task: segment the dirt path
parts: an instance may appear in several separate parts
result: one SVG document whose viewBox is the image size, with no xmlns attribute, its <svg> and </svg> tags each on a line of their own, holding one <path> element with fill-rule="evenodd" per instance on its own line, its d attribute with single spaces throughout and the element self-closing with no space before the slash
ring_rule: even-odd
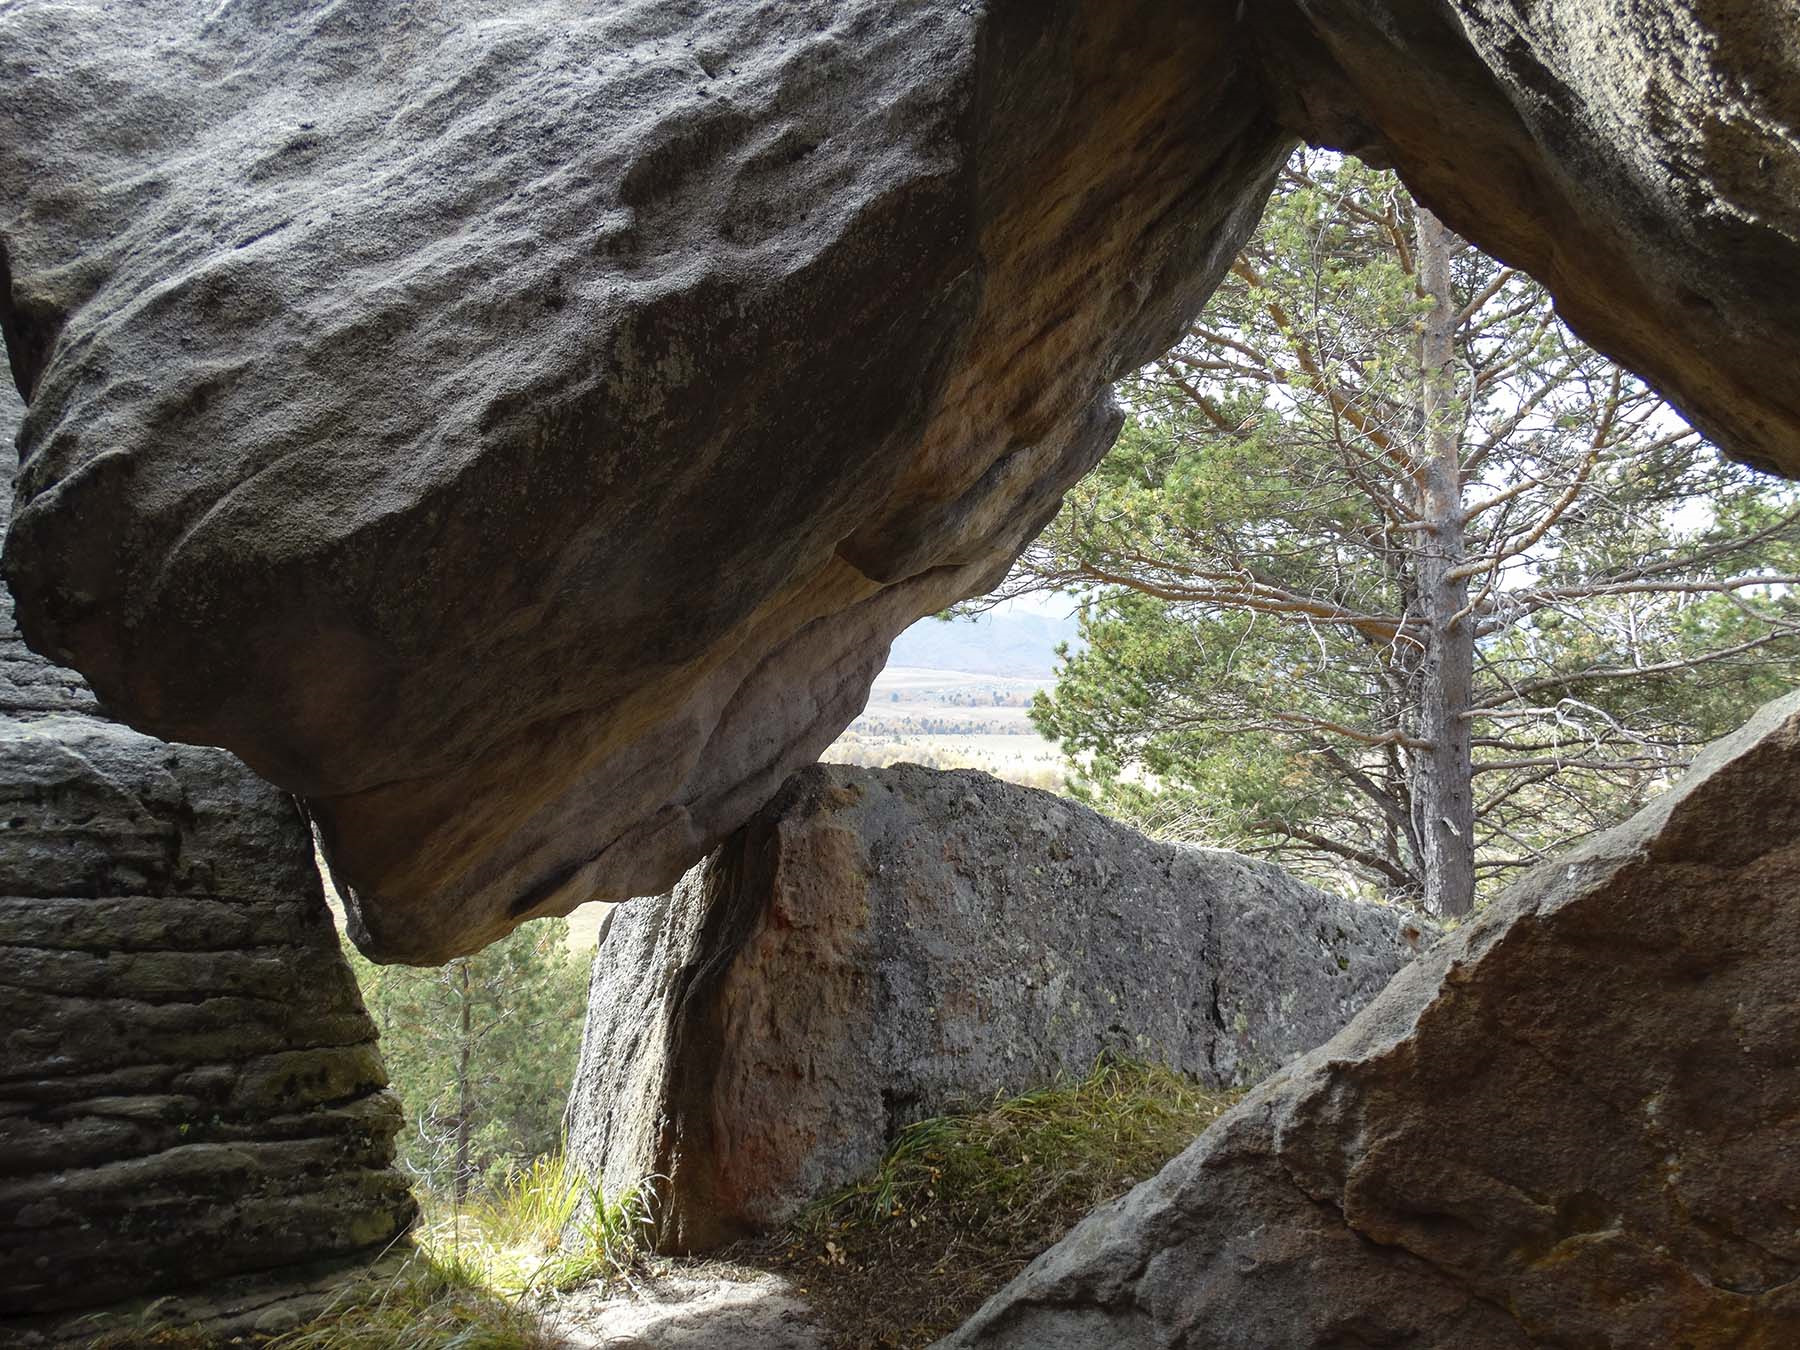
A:
<svg viewBox="0 0 1800 1350">
<path fill-rule="evenodd" d="M 640 1280 L 636 1289 L 604 1295 L 576 1292 L 559 1302 L 555 1334 L 574 1350 L 827 1350 L 828 1340 L 791 1284 L 779 1275 L 716 1263 L 699 1268 L 678 1270 Z"/>
</svg>

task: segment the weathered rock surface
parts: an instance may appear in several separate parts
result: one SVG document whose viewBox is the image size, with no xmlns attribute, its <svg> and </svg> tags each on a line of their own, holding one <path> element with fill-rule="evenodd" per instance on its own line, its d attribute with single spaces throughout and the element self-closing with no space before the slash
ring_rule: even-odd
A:
<svg viewBox="0 0 1800 1350">
<path fill-rule="evenodd" d="M 924 1116 L 1088 1072 L 1102 1051 L 1158 1060 L 1217 1085 L 1247 1084 L 1331 1035 L 1380 990 L 1411 953 L 1421 933 L 1401 911 L 1334 898 L 1240 855 L 1156 843 L 1075 803 L 969 771 L 945 773 L 904 764 L 884 771 L 820 765 L 797 774 L 768 807 L 666 896 L 636 900 L 611 912 L 595 964 L 583 1049 L 570 1109 L 570 1150 L 612 1192 L 660 1176 L 662 1238 L 669 1247 L 694 1251 L 789 1217 L 811 1199 L 871 1172 L 900 1127 Z"/>
<path fill-rule="evenodd" d="M 1633 820 L 1526 878 L 1480 918 L 1415 961 L 1340 1035 L 1258 1089 L 1157 1177 L 1088 1218 L 943 1344 L 961 1350 L 1206 1346 L 1218 1350 L 1374 1345 L 1465 1350 L 1528 1346 L 1749 1348 L 1800 1345 L 1800 1062 L 1793 1052 L 1800 941 L 1800 696 L 1767 707 L 1744 731 L 1709 750 L 1682 783 Z"/>
<path fill-rule="evenodd" d="M 991 583 L 1113 435 L 1106 381 L 1160 349 L 1199 305 L 1254 218 L 1289 138 L 1300 134 L 1391 161 L 1451 226 L 1544 279 L 1582 333 L 1653 377 L 1734 453 L 1800 472 L 1800 20 L 1791 1 L 1085 0 L 529 3 L 256 0 L 206 8 L 175 0 L 83 1 L 0 11 L 0 319 L 16 379 L 31 401 L 20 515 L 4 553 L 26 633 L 140 730 L 225 746 L 310 801 L 372 953 L 423 962 L 478 947 L 525 917 L 662 889 L 760 806 L 855 715 L 889 639 L 911 620 Z"/>
<path fill-rule="evenodd" d="M 262 774 L 309 797 L 371 952 L 423 962 L 482 945 L 528 915 L 663 889 L 827 745 L 859 709 L 891 637 L 916 617 L 990 584 L 1110 442 L 1117 423 L 1106 382 L 1173 339 L 1248 231 L 1285 142 L 1218 15 L 1151 0 L 1102 5 L 856 3 L 531 5 L 247 4 L 208 9 L 162 0 L 139 5 L 9 6 L 0 17 L 0 237 L 6 245 L 9 349 L 31 402 L 20 510 L 5 555 L 26 631 L 143 730 L 231 746 Z"/>
<path fill-rule="evenodd" d="M 9 602 L 0 588 L 0 1340 L 8 1343 L 105 1305 L 260 1272 L 298 1286 L 327 1265 L 378 1248 L 406 1227 L 413 1210 L 403 1179 L 389 1166 L 398 1118 L 367 1018 L 325 909 L 305 823 L 291 800 L 222 751 L 166 744 L 104 720 L 78 678 L 29 653 L 12 627 Z M 239 1280 L 182 1309 L 193 1316 L 267 1304 L 271 1290 L 261 1281 Z M 0 401 L 0 437 L 10 441 L 19 410 L 11 395 Z"/>
</svg>

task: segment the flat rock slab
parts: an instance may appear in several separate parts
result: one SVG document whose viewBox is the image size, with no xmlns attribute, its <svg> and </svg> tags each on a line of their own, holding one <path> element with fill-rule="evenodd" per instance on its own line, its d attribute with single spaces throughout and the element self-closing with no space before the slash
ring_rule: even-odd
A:
<svg viewBox="0 0 1800 1350">
<path fill-rule="evenodd" d="M 1155 1178 L 1089 1217 L 941 1344 L 948 1350 L 1177 1350 L 1314 1350 L 1358 1344 L 1437 1350 L 1521 1350 L 1534 1346 L 1775 1350 L 1800 1344 L 1800 1059 L 1796 1054 L 1796 990 L 1800 990 L 1800 696 L 1789 696 L 1699 758 L 1686 778 L 1636 817 L 1523 879 L 1479 918 L 1415 961 L 1341 1034 L 1264 1084 Z"/>
<path fill-rule="evenodd" d="M 1384 986 L 1428 935 L 1406 911 L 1333 897 L 1242 855 L 1159 843 L 1064 798 L 969 771 L 819 765 L 797 774 L 765 810 L 667 895 L 629 902 L 609 914 L 595 964 L 582 1055 L 571 1097 L 568 1148 L 612 1196 L 654 1176 L 663 1245 L 697 1251 L 786 1220 L 811 1200 L 871 1173 L 900 1129 L 921 1118 L 1086 1075 L 1104 1053 L 1157 1061 L 1215 1087 L 1246 1086 L 1334 1033 Z"/>
</svg>

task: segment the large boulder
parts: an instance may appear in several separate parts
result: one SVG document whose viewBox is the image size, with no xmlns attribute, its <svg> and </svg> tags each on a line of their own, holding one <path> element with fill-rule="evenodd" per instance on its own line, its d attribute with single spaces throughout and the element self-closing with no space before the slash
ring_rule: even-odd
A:
<svg viewBox="0 0 1800 1350">
<path fill-rule="evenodd" d="M 308 829 L 293 802 L 223 751 L 165 744 L 103 719 L 79 678 L 29 653 L 12 627 L 9 599 L 0 587 L 0 1341 L 14 1345 L 54 1331 L 95 1333 L 86 1315 L 119 1302 L 174 1295 L 169 1313 L 195 1319 L 264 1307 L 334 1266 L 368 1258 L 406 1228 L 414 1206 L 391 1158 L 400 1115 L 322 896 Z M 10 441 L 19 405 L 0 397 L 0 438 Z"/>
<path fill-rule="evenodd" d="M 1327 896 L 1261 861 L 1153 841 L 1076 803 L 969 771 L 946 773 L 905 764 L 881 771 L 822 765 L 796 774 L 770 805 L 668 894 L 630 902 L 610 914 L 594 967 L 588 1019 L 570 1110 L 570 1152 L 611 1194 L 656 1177 L 663 1245 L 693 1251 L 786 1219 L 814 1197 L 870 1173 L 901 1126 L 931 1114 L 1085 1074 L 1104 1052 L 1157 1060 L 1216 1086 L 1246 1085 L 1328 1037 L 1381 989 L 1422 940 L 1419 925 L 1400 910 Z"/>
<path fill-rule="evenodd" d="M 891 636 L 915 618 L 991 583 L 1113 436 L 1106 382 L 1167 344 L 1204 298 L 1257 214 L 1275 165 L 1298 134 L 1390 161 L 1456 230 L 1540 275 L 1584 334 L 1653 377 L 1736 454 L 1800 471 L 1800 155 L 1795 13 L 1791 1 L 1522 0 L 810 0 L 758 5 L 338 1 L 73 3 L 0 9 L 0 320 L 16 380 L 30 401 L 20 513 L 4 552 L 25 632 L 140 730 L 226 746 L 310 802 L 367 949 L 422 962 L 473 949 L 529 916 L 662 889 L 754 811 L 856 713 Z"/>
<path fill-rule="evenodd" d="M 663 889 L 817 755 L 858 712 L 891 637 L 919 616 L 995 582 L 1117 430 L 1107 382 L 1174 340 L 1248 233 L 1287 144 L 1219 15 L 1162 0 L 1015 3 L 539 4 L 259 4 L 151 3 L 8 6 L 0 15 L 0 236 L 9 351 L 30 403 L 20 510 L 5 553 L 26 631 L 143 730 L 232 747 L 262 774 L 309 797 L 364 944 L 382 957 L 430 962 L 481 946 L 528 916 Z"/>
<path fill-rule="evenodd" d="M 1416 960 L 1342 1033 L 1262 1086 L 1156 1177 L 1088 1218 L 943 1343 L 947 1350 L 1046 1350 L 1382 1346 L 1476 1350 L 1540 1346 L 1770 1350 L 1800 1344 L 1800 1081 L 1795 1045 L 1795 990 L 1800 987 L 1800 695 L 1766 708 L 1740 733 L 1706 752 L 1683 782 L 1631 821 L 1528 876 L 1479 918 Z"/>
</svg>

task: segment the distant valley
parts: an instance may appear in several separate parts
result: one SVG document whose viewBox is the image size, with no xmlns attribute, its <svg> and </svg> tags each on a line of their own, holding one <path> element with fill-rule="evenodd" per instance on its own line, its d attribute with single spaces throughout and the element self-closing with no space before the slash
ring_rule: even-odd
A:
<svg viewBox="0 0 1800 1350">
<path fill-rule="evenodd" d="M 1065 776 L 1059 747 L 1038 734 L 1027 713 L 1036 693 L 1053 683 L 1058 644 L 1079 642 L 1075 618 L 1014 610 L 949 621 L 927 618 L 909 628 L 893 643 L 888 665 L 876 679 L 864 711 L 822 757 L 829 762 L 879 766 L 905 761 L 942 769 L 973 768 L 1033 787 L 1059 789 Z"/>
</svg>

